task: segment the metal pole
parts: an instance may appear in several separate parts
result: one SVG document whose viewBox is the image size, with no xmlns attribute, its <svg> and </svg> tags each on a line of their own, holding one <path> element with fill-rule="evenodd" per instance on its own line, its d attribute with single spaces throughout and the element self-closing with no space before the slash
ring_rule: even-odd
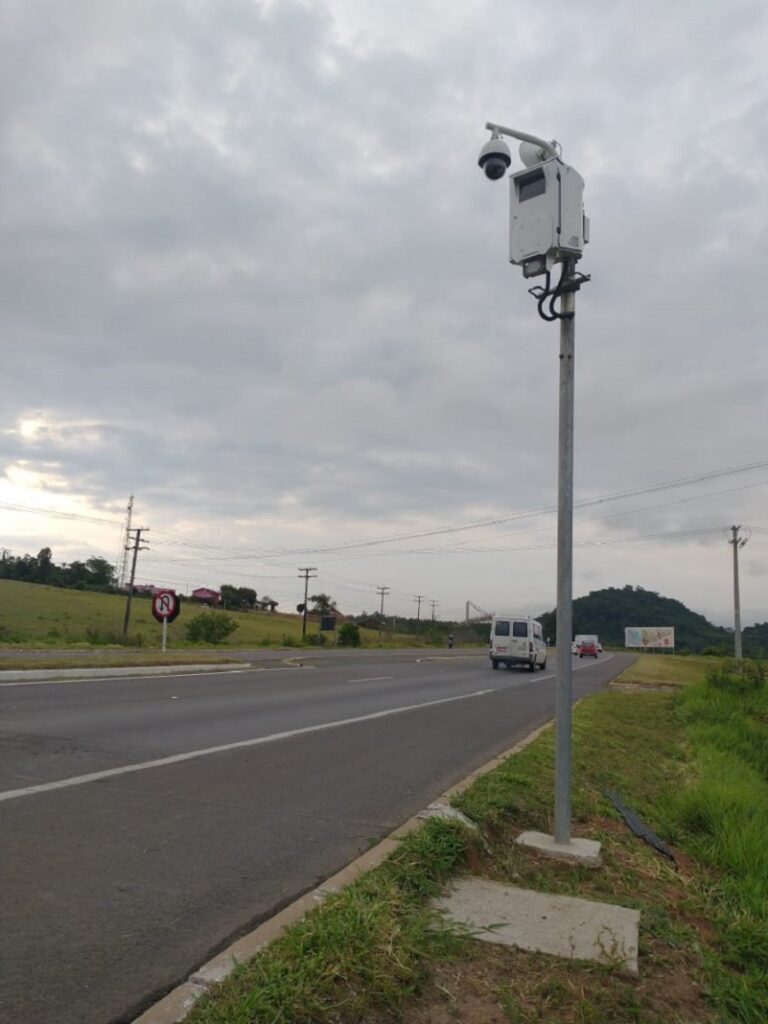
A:
<svg viewBox="0 0 768 1024">
<path fill-rule="evenodd" d="M 742 660 L 742 640 L 740 614 L 740 594 L 739 583 L 738 550 L 741 543 L 738 535 L 741 526 L 732 526 L 733 565 L 734 607 L 734 643 L 735 657 L 737 661 Z"/>
<path fill-rule="evenodd" d="M 168 620 L 164 616 L 162 623 L 162 652 L 165 653 L 167 648 L 167 634 Z"/>
<path fill-rule="evenodd" d="M 571 639 L 573 631 L 572 608 L 574 420 L 575 293 L 571 292 L 561 296 L 561 313 L 572 314 L 560 322 L 559 418 L 558 469 L 557 603 L 556 624 L 557 662 L 555 783 L 555 814 L 554 837 L 557 843 L 566 844 L 570 843 L 571 813 L 571 764 L 572 674 Z"/>
</svg>

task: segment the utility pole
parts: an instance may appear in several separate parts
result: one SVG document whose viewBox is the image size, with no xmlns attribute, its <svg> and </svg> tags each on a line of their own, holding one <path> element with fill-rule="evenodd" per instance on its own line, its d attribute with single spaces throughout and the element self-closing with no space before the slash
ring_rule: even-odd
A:
<svg viewBox="0 0 768 1024">
<path fill-rule="evenodd" d="M 388 586 L 376 586 L 377 593 L 381 598 L 380 613 L 383 620 L 384 612 L 384 601 L 385 595 L 392 589 Z"/>
<path fill-rule="evenodd" d="M 132 599 L 134 587 L 138 554 L 139 550 L 147 550 L 147 545 L 141 545 L 142 534 L 149 532 L 148 528 L 127 529 L 127 537 L 126 552 L 131 551 L 133 552 L 130 576 L 128 588 L 123 629 L 123 637 L 127 636 L 130 618 Z M 133 534 L 133 544 L 129 543 Z"/>
<path fill-rule="evenodd" d="M 731 537 L 728 542 L 733 548 L 733 576 L 734 598 L 734 643 L 735 657 L 737 661 L 742 661 L 742 639 L 740 609 L 739 570 L 738 563 L 738 551 L 746 545 L 750 536 L 739 536 L 739 531 L 743 528 L 739 525 L 732 525 L 730 529 Z"/>
<path fill-rule="evenodd" d="M 424 595 L 414 595 L 414 599 L 417 603 L 417 622 L 420 621 L 420 609 L 421 603 L 424 598 Z"/>
<path fill-rule="evenodd" d="M 304 568 L 299 568 L 299 578 L 304 578 L 305 585 L 304 590 L 304 600 L 302 616 L 302 638 L 306 635 L 307 614 L 308 592 L 308 583 L 310 578 L 316 578 L 317 574 L 317 567 L 306 567 Z"/>
<path fill-rule="evenodd" d="M 126 520 L 124 529 L 121 538 L 118 569 L 118 587 L 121 589 L 125 585 L 127 569 L 127 553 L 129 549 L 129 544 L 132 520 L 132 516 L 134 503 L 134 496 L 130 495 L 126 511 Z"/>
<path fill-rule="evenodd" d="M 432 613 L 431 617 L 433 622 L 435 621 L 435 612 L 436 608 L 439 604 L 439 601 L 435 600 L 430 600 L 431 611 Z"/>
</svg>

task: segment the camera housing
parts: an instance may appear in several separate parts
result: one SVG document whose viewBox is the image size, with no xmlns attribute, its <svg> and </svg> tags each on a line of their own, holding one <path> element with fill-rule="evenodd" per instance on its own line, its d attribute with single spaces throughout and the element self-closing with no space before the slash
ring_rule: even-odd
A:
<svg viewBox="0 0 768 1024">
<path fill-rule="evenodd" d="M 584 182 L 580 174 L 556 157 L 527 167 L 510 175 L 510 262 L 522 266 L 525 278 L 546 273 L 555 264 L 569 257 L 579 258 L 589 240 L 589 219 L 585 216 L 583 198 Z"/>
<path fill-rule="evenodd" d="M 511 164 L 511 155 L 509 147 L 502 138 L 492 138 L 482 148 L 479 155 L 478 164 L 482 169 L 489 180 L 499 180 L 505 175 Z"/>
</svg>

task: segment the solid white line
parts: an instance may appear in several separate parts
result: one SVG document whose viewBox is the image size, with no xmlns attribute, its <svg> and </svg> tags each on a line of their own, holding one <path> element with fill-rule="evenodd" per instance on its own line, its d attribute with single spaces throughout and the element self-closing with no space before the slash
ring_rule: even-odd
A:
<svg viewBox="0 0 768 1024">
<path fill-rule="evenodd" d="M 212 671 L 180 672 L 164 672 L 146 673 L 142 675 L 108 676 L 83 676 L 67 678 L 59 678 L 11 681 L 7 682 L 0 682 L 0 689 L 11 687 L 83 683 L 126 682 L 139 680 L 158 679 L 191 678 L 205 676 L 226 676 L 253 673 L 262 673 L 276 671 L 303 671 L 316 668 L 312 664 L 303 666 L 278 666 L 267 668 L 260 667 L 223 669 Z"/>
<path fill-rule="evenodd" d="M 347 683 L 357 683 L 373 681 L 377 681 L 390 680 L 394 678 L 393 676 L 381 676 L 379 677 L 371 677 L 352 679 L 346 680 Z"/>
<path fill-rule="evenodd" d="M 386 710 L 368 714 L 277 733 L 264 736 L 184 753 L 153 760 L 95 772 L 19 789 L 0 792 L 0 802 L 55 790 L 69 788 L 109 778 L 179 763 L 219 753 L 261 745 L 312 733 L 382 718 L 397 714 L 494 693 L 497 689 L 491 688 L 471 692 L 466 694 Z"/>
</svg>

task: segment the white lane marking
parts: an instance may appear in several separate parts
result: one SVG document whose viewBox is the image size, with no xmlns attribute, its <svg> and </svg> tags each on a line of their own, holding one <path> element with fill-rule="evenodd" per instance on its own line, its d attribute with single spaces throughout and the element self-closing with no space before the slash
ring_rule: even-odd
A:
<svg viewBox="0 0 768 1024">
<path fill-rule="evenodd" d="M 538 676 L 534 673 L 525 674 L 521 673 L 521 678 L 526 682 L 533 682 L 537 680 L 541 681 L 545 679 L 556 678 L 556 671 L 550 671 L 542 675 Z M 599 662 L 591 662 L 588 664 L 583 664 L 572 665 L 572 672 L 594 667 L 597 663 L 604 663 L 611 660 L 615 655 L 610 653 L 607 657 L 601 658 Z"/>
<path fill-rule="evenodd" d="M 497 692 L 494 687 L 464 694 L 372 713 L 249 739 L 152 760 L 99 771 L 15 790 L 0 792 L 0 802 L 55 790 L 69 788 L 100 780 L 183 762 L 228 751 L 252 747 L 308 734 L 386 717 L 406 712 L 472 698 Z"/>
<path fill-rule="evenodd" d="M 70 684 L 75 683 L 91 683 L 141 681 L 145 680 L 166 679 L 170 680 L 212 676 L 231 676 L 240 674 L 291 671 L 304 671 L 317 668 L 313 665 L 298 665 L 294 666 L 280 666 L 268 668 L 255 667 L 251 668 L 237 668 L 187 673 L 181 672 L 148 674 L 137 676 L 94 676 L 76 677 L 61 679 L 21 680 L 5 682 L 0 682 L 0 689 L 9 687 Z"/>
<path fill-rule="evenodd" d="M 379 681 L 390 680 L 395 677 L 391 676 L 368 677 L 364 678 L 359 678 L 346 680 L 347 683 L 359 683 L 373 681 Z"/>
</svg>

